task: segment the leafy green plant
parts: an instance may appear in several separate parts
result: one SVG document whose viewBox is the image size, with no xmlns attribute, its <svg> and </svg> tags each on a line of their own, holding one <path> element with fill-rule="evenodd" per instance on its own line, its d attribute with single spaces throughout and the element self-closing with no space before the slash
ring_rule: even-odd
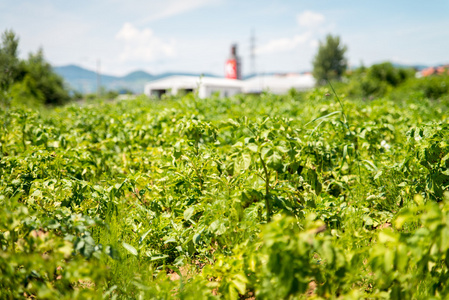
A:
<svg viewBox="0 0 449 300">
<path fill-rule="evenodd" d="M 346 87 L 343 82 L 305 92 L 291 92 L 287 95 L 240 95 L 229 98 L 200 99 L 192 94 L 155 101 L 143 97 L 115 103 L 88 103 L 83 106 L 72 105 L 44 110 L 13 107 L 0 107 L 0 246 L 0 298 L 34 297 L 38 298 L 197 299 L 232 298 L 292 299 L 317 298 L 387 298 L 404 299 L 447 298 L 446 233 L 448 178 L 447 103 L 413 96 L 400 100 L 387 97 L 366 101 L 339 93 Z"/>
</svg>

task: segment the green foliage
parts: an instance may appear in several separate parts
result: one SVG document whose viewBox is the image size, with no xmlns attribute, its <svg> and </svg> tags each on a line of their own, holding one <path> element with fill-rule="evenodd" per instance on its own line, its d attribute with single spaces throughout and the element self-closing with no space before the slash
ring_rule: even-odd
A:
<svg viewBox="0 0 449 300">
<path fill-rule="evenodd" d="M 391 63 L 387 62 L 385 63 L 377 64 L 373 65 L 368 69 L 367 73 L 367 77 L 373 80 L 385 82 L 389 85 L 393 86 L 393 87 L 397 86 L 413 74 L 411 72 L 407 72 L 408 70 L 401 68 L 395 68 Z"/>
<path fill-rule="evenodd" d="M 64 87 L 63 79 L 53 71 L 49 63 L 45 61 L 42 50 L 40 50 L 35 54 L 31 54 L 24 66 L 25 72 L 35 83 L 35 87 L 36 93 L 41 93 L 46 105 L 47 104 L 56 105 L 60 105 L 68 102 L 69 98 L 68 92 Z"/>
<path fill-rule="evenodd" d="M 326 36 L 326 42 L 320 42 L 318 51 L 313 61 L 313 74 L 316 79 L 319 83 L 324 83 L 328 80 L 339 80 L 346 70 L 347 66 L 347 62 L 345 57 L 345 53 L 347 50 L 346 46 L 341 45 L 340 41 L 340 37 L 336 36 L 335 37 L 330 34 Z"/>
<path fill-rule="evenodd" d="M 25 107 L 29 106 L 34 107 L 44 104 L 51 105 L 60 105 L 68 102 L 70 98 L 67 90 L 65 89 L 63 79 L 55 73 L 49 63 L 45 61 L 43 51 L 39 50 L 36 54 L 30 54 L 28 60 L 20 61 L 17 53 L 18 43 L 18 39 L 12 31 L 5 31 L 2 36 L 2 42 L 0 45 L 0 94 L 1 100 L 7 105 L 11 104 L 15 106 L 20 105 Z"/>
<path fill-rule="evenodd" d="M 37 88 L 37 84 L 32 76 L 26 75 L 24 79 L 21 81 L 14 83 L 11 88 L 9 93 L 12 101 L 12 106 L 17 106 L 24 105 L 28 107 L 32 107 L 36 108 L 40 105 L 44 104 L 44 96 L 41 91 Z"/>
<path fill-rule="evenodd" d="M 0 48 L 0 91 L 4 91 L 8 89 L 11 84 L 15 81 L 19 74 L 19 70 L 18 47 L 18 39 L 15 35 L 11 30 L 7 30 L 2 33 Z"/>
<path fill-rule="evenodd" d="M 25 297 L 36 297 L 42 299 L 83 299 L 87 297 L 98 298 L 100 294 L 96 291 L 95 282 L 101 282 L 105 270 L 95 260 L 85 261 L 79 254 L 75 254 L 76 249 L 85 255 L 79 242 L 74 244 L 75 239 L 69 239 L 71 234 L 76 234 L 76 227 L 66 227 L 68 220 L 60 215 L 53 219 L 39 213 L 31 211 L 25 206 L 17 203 L 17 196 L 10 199 L 0 196 L 1 205 L 0 216 L 0 245 L 1 249 L 0 260 L 0 298 L 5 299 L 15 299 Z M 84 226 L 78 216 L 77 226 Z"/>
<path fill-rule="evenodd" d="M 449 189 L 449 136 L 447 133 L 449 129 L 448 124 L 440 123 L 432 123 L 432 124 L 421 126 L 418 128 L 412 128 L 408 134 L 409 136 L 409 142 L 416 153 L 416 158 L 420 165 L 424 167 L 424 176 L 417 178 L 417 192 L 424 192 L 431 198 L 441 201 L 443 198 L 443 192 Z"/>
<path fill-rule="evenodd" d="M 384 62 L 386 63 L 376 64 L 368 68 L 362 68 L 356 71 L 350 78 L 351 81 L 348 87 L 348 94 L 352 96 L 373 97 L 381 97 L 391 92 L 395 88 L 414 76 L 414 71 L 410 69 L 398 68 L 394 67 L 390 62 Z"/>
<path fill-rule="evenodd" d="M 391 96 L 397 99 L 406 97 L 411 96 L 419 98 L 435 99 L 447 99 L 449 94 L 449 75 L 433 75 L 428 77 L 420 78 L 412 78 L 407 81 L 397 89 L 393 91 Z"/>
<path fill-rule="evenodd" d="M 105 95 L 106 100 L 107 99 L 111 99 L 111 100 L 116 98 L 119 94 L 117 91 L 107 91 Z"/>
<path fill-rule="evenodd" d="M 448 232 L 449 174 L 448 107 L 446 102 L 413 97 L 401 100 L 385 98 L 365 101 L 332 95 L 332 89 L 322 87 L 308 92 L 291 92 L 286 95 L 240 95 L 230 98 L 199 99 L 192 94 L 155 101 L 143 97 L 114 103 L 91 103 L 40 110 L 13 108 L 0 110 L 0 298 L 32 297 L 45 299 L 70 298 L 160 299 L 238 299 L 255 297 L 262 299 L 371 299 L 446 299 L 448 295 Z M 12 91 L 33 97 L 30 78 L 27 85 L 14 87 Z M 336 90 L 345 88 L 341 82 Z"/>
</svg>

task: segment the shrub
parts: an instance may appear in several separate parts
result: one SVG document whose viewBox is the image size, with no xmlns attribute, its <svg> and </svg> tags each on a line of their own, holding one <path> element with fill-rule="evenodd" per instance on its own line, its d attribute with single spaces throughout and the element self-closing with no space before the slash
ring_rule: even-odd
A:
<svg viewBox="0 0 449 300">
<path fill-rule="evenodd" d="M 377 97 L 381 97 L 388 94 L 396 87 L 400 85 L 413 76 L 414 72 L 410 69 L 398 68 L 394 67 L 390 62 L 384 62 L 386 63 L 376 64 L 365 70 L 356 71 L 351 77 L 351 80 L 348 86 L 348 94 L 352 96 L 357 96 L 368 97 L 372 96 Z"/>
</svg>

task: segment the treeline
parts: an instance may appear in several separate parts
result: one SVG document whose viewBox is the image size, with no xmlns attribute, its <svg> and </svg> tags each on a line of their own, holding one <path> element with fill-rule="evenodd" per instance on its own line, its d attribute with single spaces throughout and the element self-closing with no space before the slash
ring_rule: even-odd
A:
<svg viewBox="0 0 449 300">
<path fill-rule="evenodd" d="M 19 104 L 31 106 L 38 106 L 43 104 L 50 105 L 60 105 L 69 102 L 71 98 L 68 90 L 64 85 L 64 79 L 54 72 L 51 66 L 44 58 L 43 50 L 39 49 L 36 53 L 30 53 L 27 60 L 22 60 L 18 58 L 18 51 L 19 39 L 12 30 L 7 30 L 1 35 L 0 52 L 0 101 L 7 105 L 12 105 Z"/>
<path fill-rule="evenodd" d="M 403 99 L 411 97 L 415 97 L 431 99 L 435 100 L 449 95 L 449 77 L 447 74 L 437 75 L 433 75 L 421 78 L 415 77 L 416 71 L 412 68 L 404 68 L 396 67 L 388 62 L 376 64 L 368 68 L 363 66 L 353 71 L 346 74 L 346 79 L 342 86 L 342 92 L 349 96 L 358 98 L 369 99 L 384 97 L 389 97 L 394 100 Z"/>
<path fill-rule="evenodd" d="M 319 49 L 313 60 L 313 74 L 319 85 L 328 85 L 329 81 L 333 83 L 337 88 L 339 94 L 343 94 L 354 98 L 371 99 L 389 96 L 393 99 L 404 99 L 411 96 L 432 99 L 438 99 L 444 96 L 449 96 L 449 69 L 439 75 L 433 75 L 422 78 L 415 78 L 416 70 L 413 68 L 402 68 L 394 66 L 391 62 L 386 62 L 375 64 L 370 67 L 362 66 L 354 70 L 348 70 L 348 61 L 345 55 L 348 47 L 341 43 L 339 36 L 327 35 L 325 40 L 320 42 Z"/>
</svg>

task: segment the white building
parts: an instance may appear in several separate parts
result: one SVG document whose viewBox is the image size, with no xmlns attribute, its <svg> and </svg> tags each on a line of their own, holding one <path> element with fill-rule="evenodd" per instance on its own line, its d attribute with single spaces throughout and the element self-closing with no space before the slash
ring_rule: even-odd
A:
<svg viewBox="0 0 449 300">
<path fill-rule="evenodd" d="M 199 98 L 209 98 L 212 94 L 217 93 L 222 97 L 229 97 L 241 93 L 259 93 L 266 91 L 276 94 L 283 94 L 292 88 L 299 90 L 306 90 L 315 87 L 315 80 L 311 74 L 288 74 L 286 75 L 262 75 L 253 77 L 246 80 L 240 80 L 221 78 L 190 76 L 172 76 L 149 82 L 145 85 L 144 92 L 146 95 L 159 97 L 166 93 L 174 95 L 191 92 L 198 93 Z"/>
<path fill-rule="evenodd" d="M 189 76 L 188 76 L 172 76 L 164 78 L 158 80 L 152 81 L 145 85 L 144 93 L 149 96 L 155 96 L 159 97 L 164 94 L 168 93 L 174 95 L 191 92 L 198 93 L 199 98 L 207 98 L 211 96 L 215 93 L 219 93 L 220 97 L 229 97 L 242 92 L 242 84 L 240 80 L 227 79 L 223 78 Z"/>
<path fill-rule="evenodd" d="M 300 91 L 314 88 L 316 82 L 314 78 L 311 74 L 284 74 L 280 75 L 261 75 L 253 77 L 243 81 L 243 88 L 245 93 L 259 93 L 265 91 L 275 94 L 284 94 L 293 88 Z"/>
</svg>

